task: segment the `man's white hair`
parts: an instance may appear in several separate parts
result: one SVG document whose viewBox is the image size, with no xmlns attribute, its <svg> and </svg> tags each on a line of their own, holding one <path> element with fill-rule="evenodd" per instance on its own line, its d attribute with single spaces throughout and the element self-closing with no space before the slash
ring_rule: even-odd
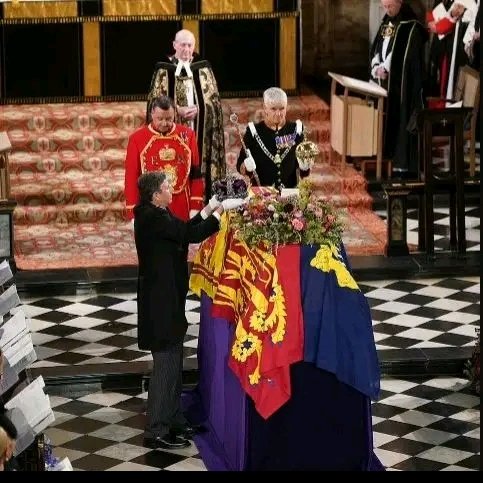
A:
<svg viewBox="0 0 483 483">
<path fill-rule="evenodd" d="M 263 94 L 263 100 L 264 104 L 277 104 L 281 103 L 287 105 L 287 95 L 283 89 L 276 87 L 272 87 L 265 90 Z"/>
<path fill-rule="evenodd" d="M 194 44 L 195 42 L 195 38 L 194 34 L 190 31 L 186 29 L 181 29 L 183 30 L 180 30 L 176 33 L 174 41 L 179 42 L 183 40 L 184 39 L 188 39 L 188 38 L 193 41 Z"/>
</svg>

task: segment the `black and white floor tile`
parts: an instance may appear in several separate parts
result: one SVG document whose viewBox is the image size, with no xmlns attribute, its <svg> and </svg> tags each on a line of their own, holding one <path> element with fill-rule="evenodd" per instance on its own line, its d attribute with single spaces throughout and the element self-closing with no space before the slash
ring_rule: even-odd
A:
<svg viewBox="0 0 483 483">
<path fill-rule="evenodd" d="M 480 284 L 478 276 L 464 278 L 449 278 L 361 282 L 360 286 L 366 296 L 371 307 L 375 340 L 378 350 L 391 349 L 451 347 L 473 346 L 475 342 L 476 330 L 480 322 Z"/>
<path fill-rule="evenodd" d="M 381 384 L 381 396 L 378 402 L 373 403 L 373 428 L 375 452 L 389 470 L 480 470 L 480 416 L 479 399 L 468 390 L 468 380 L 442 377 L 421 379 L 382 379 Z M 120 392 L 89 392 L 73 399 L 50 395 L 56 418 L 54 424 L 45 431 L 54 446 L 54 454 L 58 457 L 68 456 L 75 470 L 143 471 L 156 470 L 206 470 L 194 444 L 190 448 L 174 451 L 152 450 L 143 446 L 144 415 L 147 393 Z"/>
<path fill-rule="evenodd" d="M 450 250 L 449 239 L 449 208 L 434 208 L 434 229 L 435 251 Z M 480 251 L 480 207 L 465 207 L 465 213 L 466 241 L 467 251 Z M 407 223 L 407 244 L 418 245 L 418 209 L 409 209 Z M 375 213 L 386 221 L 387 218 L 387 210 L 379 210 Z"/>
<path fill-rule="evenodd" d="M 134 293 L 115 293 L 91 294 L 66 296 L 28 298 L 21 296 L 22 308 L 27 316 L 38 358 L 32 367 L 47 367 L 141 361 L 151 361 L 151 354 L 137 348 L 136 302 Z M 480 315 L 480 285 L 478 277 L 408 280 L 391 280 L 358 282 L 371 306 L 375 339 L 378 350 L 415 348 L 472 346 L 475 342 L 475 328 L 479 326 Z M 186 304 L 186 313 L 189 325 L 184 344 L 184 358 L 196 359 L 200 314 L 200 303 L 196 296 L 190 295 Z"/>
</svg>

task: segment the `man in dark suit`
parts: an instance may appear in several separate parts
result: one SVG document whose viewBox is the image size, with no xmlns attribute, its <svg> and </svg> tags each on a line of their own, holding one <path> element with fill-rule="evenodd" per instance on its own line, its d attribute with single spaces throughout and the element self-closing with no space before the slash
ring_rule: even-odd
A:
<svg viewBox="0 0 483 483">
<path fill-rule="evenodd" d="M 185 303 L 189 284 L 187 258 L 189 243 L 200 243 L 218 230 L 220 217 L 224 210 L 237 208 L 243 205 L 244 200 L 228 199 L 220 203 L 214 196 L 204 209 L 187 222 L 177 218 L 167 209 L 172 197 L 172 188 L 163 172 L 148 172 L 139 177 L 138 183 L 140 202 L 134 209 L 134 232 L 139 264 L 137 297 L 138 319 L 138 344 L 140 349 L 152 351 L 153 358 L 153 368 L 148 391 L 147 422 L 145 433 L 145 444 L 152 447 L 168 449 L 178 449 L 191 445 L 186 438 L 195 430 L 188 425 L 181 409 L 183 342 L 188 325 L 185 314 Z"/>
</svg>

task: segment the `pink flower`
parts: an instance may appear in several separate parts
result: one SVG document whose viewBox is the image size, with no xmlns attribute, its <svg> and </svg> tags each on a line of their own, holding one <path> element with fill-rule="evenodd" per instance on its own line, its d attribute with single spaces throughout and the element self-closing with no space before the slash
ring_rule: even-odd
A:
<svg viewBox="0 0 483 483">
<path fill-rule="evenodd" d="M 304 228 L 304 222 L 302 221 L 298 218 L 294 218 L 291 222 L 293 227 L 296 231 L 302 231 Z"/>
<path fill-rule="evenodd" d="M 295 212 L 294 210 L 293 216 L 297 218 L 302 218 L 303 216 L 303 212 L 300 210 L 296 210 Z"/>
<path fill-rule="evenodd" d="M 328 230 L 331 228 L 335 221 L 335 217 L 332 215 L 328 215 L 324 224 L 325 228 Z"/>
</svg>

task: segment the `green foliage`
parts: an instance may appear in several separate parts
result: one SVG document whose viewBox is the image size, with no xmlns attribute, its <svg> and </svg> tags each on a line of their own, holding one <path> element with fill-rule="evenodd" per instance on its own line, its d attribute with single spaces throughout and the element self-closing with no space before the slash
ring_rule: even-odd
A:
<svg viewBox="0 0 483 483">
<path fill-rule="evenodd" d="M 318 244 L 331 243 L 338 245 L 341 241 L 343 227 L 337 212 L 329 203 L 314 195 L 309 180 L 302 180 L 299 185 L 299 196 L 281 197 L 277 191 L 265 188 L 256 193 L 242 209 L 231 218 L 230 223 L 237 236 L 251 246 L 255 246 L 261 243 L 270 246 L 289 244 Z"/>
</svg>

